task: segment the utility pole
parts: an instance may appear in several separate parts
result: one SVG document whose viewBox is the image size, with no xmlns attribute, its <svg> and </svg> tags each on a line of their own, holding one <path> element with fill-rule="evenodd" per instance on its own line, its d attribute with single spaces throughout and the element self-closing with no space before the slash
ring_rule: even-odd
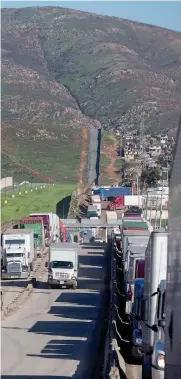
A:
<svg viewBox="0 0 181 379">
<path fill-rule="evenodd" d="M 147 190 L 146 203 L 146 205 L 145 209 L 146 207 L 146 211 L 145 218 L 147 219 L 148 203 L 148 188 Z"/>
<path fill-rule="evenodd" d="M 156 199 L 156 208 L 155 217 L 155 221 L 154 226 L 156 230 L 157 227 L 157 218 L 158 204 L 158 196 Z"/>
<path fill-rule="evenodd" d="M 151 223 L 152 215 L 152 199 L 150 202 L 150 216 L 149 220 Z"/>
<path fill-rule="evenodd" d="M 163 194 L 163 185 L 162 183 L 161 197 L 160 211 L 160 222 L 159 225 L 161 229 L 162 221 L 162 208 Z"/>
</svg>

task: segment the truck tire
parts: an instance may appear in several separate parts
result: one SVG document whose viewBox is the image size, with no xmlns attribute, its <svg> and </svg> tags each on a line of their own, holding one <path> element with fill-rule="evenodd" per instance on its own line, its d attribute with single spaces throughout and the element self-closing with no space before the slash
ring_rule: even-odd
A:
<svg viewBox="0 0 181 379">
<path fill-rule="evenodd" d="M 146 357 L 145 355 L 143 359 L 142 372 L 142 379 L 151 379 L 152 376 L 151 371 L 151 357 L 150 355 L 146 355 Z"/>
<path fill-rule="evenodd" d="M 33 260 L 30 264 L 30 271 L 34 271 L 34 262 Z"/>
<path fill-rule="evenodd" d="M 73 283 L 72 287 L 75 291 L 77 287 L 77 282 L 75 282 L 76 283 Z"/>
</svg>

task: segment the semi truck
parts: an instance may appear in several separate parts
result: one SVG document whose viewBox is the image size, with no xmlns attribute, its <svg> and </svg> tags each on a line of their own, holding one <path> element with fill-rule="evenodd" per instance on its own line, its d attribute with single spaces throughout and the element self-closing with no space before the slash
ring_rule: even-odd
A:
<svg viewBox="0 0 181 379">
<path fill-rule="evenodd" d="M 48 261 L 46 265 L 48 268 L 48 283 L 49 287 L 58 286 L 62 287 L 63 286 L 69 287 L 75 289 L 77 288 L 78 274 L 78 260 L 79 244 L 63 243 L 52 243 L 50 246 L 49 256 Z"/>
<path fill-rule="evenodd" d="M 2 271 L 2 279 L 26 279 L 30 276 L 30 271 L 34 270 L 35 255 L 34 246 L 34 231 L 29 229 L 7 229 L 3 234 L 3 260 L 1 269 Z"/>
<path fill-rule="evenodd" d="M 126 313 L 129 314 L 132 312 L 132 309 L 134 301 L 134 293 L 135 279 L 142 274 L 142 278 L 144 279 L 144 263 L 145 253 L 149 239 L 149 235 L 141 237 L 142 236 L 133 237 L 128 239 L 129 242 L 128 249 L 126 252 L 124 264 L 124 279 L 125 283 L 126 303 Z"/>
<path fill-rule="evenodd" d="M 157 355 L 153 353 L 154 344 L 155 322 L 157 307 L 158 287 L 162 280 L 166 280 L 167 272 L 167 255 L 168 235 L 162 227 L 160 230 L 152 232 L 150 238 L 146 251 L 145 258 L 145 265 L 144 288 L 144 296 L 141 302 L 141 314 L 142 336 L 143 367 L 142 368 L 142 379 L 151 379 L 153 371 L 152 368 L 155 365 L 157 369 L 163 369 L 164 363 L 164 358 L 162 353 L 161 355 L 159 350 L 157 350 Z M 160 360 L 160 355 L 163 357 Z"/>
<path fill-rule="evenodd" d="M 25 217 L 20 220 L 20 228 L 25 229 L 30 229 L 34 231 L 35 250 L 36 253 L 38 257 L 41 257 L 45 246 L 45 238 L 44 231 L 43 218 L 41 217 Z"/>
</svg>

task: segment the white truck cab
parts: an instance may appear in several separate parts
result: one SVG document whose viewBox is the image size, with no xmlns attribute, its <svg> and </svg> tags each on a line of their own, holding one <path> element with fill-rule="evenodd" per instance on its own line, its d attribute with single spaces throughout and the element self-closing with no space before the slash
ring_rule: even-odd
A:
<svg viewBox="0 0 181 379">
<path fill-rule="evenodd" d="M 3 263 L 1 268 L 2 274 L 2 279 L 19 279 L 23 278 L 24 279 L 28 278 L 30 271 L 33 271 L 34 267 L 34 262 L 36 258 L 34 248 L 34 231 L 30 229 L 7 229 L 3 234 Z"/>
</svg>

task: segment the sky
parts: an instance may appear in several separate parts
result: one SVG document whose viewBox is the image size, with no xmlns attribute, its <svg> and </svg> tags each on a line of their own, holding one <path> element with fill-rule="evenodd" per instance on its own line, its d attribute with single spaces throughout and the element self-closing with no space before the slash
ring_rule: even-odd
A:
<svg viewBox="0 0 181 379">
<path fill-rule="evenodd" d="M 6 0 L 1 2 L 1 7 L 14 7 L 12 8 L 39 6 L 57 6 L 95 13 L 102 15 L 115 16 L 131 20 L 145 23 L 163 27 L 181 32 L 181 1 L 59 1 L 61 2 L 55 1 L 10 1 Z"/>
</svg>

